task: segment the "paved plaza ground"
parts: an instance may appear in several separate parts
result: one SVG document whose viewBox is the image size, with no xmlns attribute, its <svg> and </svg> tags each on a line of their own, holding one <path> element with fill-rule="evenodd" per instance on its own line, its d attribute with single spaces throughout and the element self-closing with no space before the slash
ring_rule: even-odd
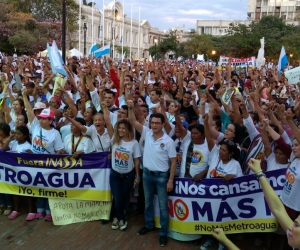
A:
<svg viewBox="0 0 300 250">
<path fill-rule="evenodd" d="M 26 214 L 24 213 L 12 222 L 6 217 L 0 214 L 0 250 L 28 249 L 33 250 L 56 250 L 81 249 L 126 250 L 145 249 L 143 250 L 162 249 L 178 249 L 182 250 L 189 249 L 189 250 L 200 249 L 200 245 L 203 240 L 199 240 L 190 242 L 182 242 L 170 239 L 167 246 L 164 248 L 160 247 L 158 241 L 158 229 L 143 236 L 138 236 L 137 232 L 143 225 L 143 215 L 140 214 L 132 215 L 128 218 L 129 224 L 126 231 L 112 230 L 110 223 L 104 225 L 99 221 L 80 223 L 63 226 L 55 226 L 51 223 L 40 220 L 29 222 L 25 221 Z M 247 234 L 242 241 L 237 240 L 235 235 L 231 236 L 234 242 L 243 250 L 261 250 L 265 248 L 261 247 L 254 247 L 254 235 Z M 270 250 L 278 250 L 278 239 L 276 237 Z M 217 244 L 215 244 L 212 250 L 217 250 Z"/>
</svg>

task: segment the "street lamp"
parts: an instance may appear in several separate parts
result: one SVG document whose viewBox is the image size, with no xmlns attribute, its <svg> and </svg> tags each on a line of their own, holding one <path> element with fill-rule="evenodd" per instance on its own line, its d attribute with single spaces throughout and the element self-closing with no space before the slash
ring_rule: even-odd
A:
<svg viewBox="0 0 300 250">
<path fill-rule="evenodd" d="M 216 51 L 214 50 L 212 50 L 212 55 L 215 55 L 216 53 Z"/>
<path fill-rule="evenodd" d="M 155 58 L 156 56 L 156 48 L 158 40 L 156 38 L 154 39 L 155 47 Z"/>
<path fill-rule="evenodd" d="M 84 55 L 86 55 L 86 39 L 87 27 L 85 22 L 83 27 L 84 35 Z"/>
</svg>

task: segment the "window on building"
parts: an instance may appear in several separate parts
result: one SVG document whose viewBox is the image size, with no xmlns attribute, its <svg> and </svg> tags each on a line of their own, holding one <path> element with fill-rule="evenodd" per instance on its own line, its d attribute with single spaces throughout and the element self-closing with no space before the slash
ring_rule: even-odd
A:
<svg viewBox="0 0 300 250">
<path fill-rule="evenodd" d="M 263 17 L 267 16 L 267 12 L 262 12 L 262 17 Z"/>
<path fill-rule="evenodd" d="M 257 7 L 261 7 L 262 3 L 262 1 L 261 0 L 257 0 L 256 3 L 256 4 Z"/>
<path fill-rule="evenodd" d="M 205 34 L 212 34 L 212 27 L 205 27 Z"/>
<path fill-rule="evenodd" d="M 268 6 L 268 0 L 263 0 L 263 6 Z"/>
</svg>

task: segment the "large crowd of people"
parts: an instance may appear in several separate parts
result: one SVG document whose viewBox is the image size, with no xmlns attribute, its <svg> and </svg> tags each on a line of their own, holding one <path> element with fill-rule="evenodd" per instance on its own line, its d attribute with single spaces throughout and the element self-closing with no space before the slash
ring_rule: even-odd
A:
<svg viewBox="0 0 300 250">
<path fill-rule="evenodd" d="M 69 154 L 77 158 L 82 154 L 111 151 L 112 167 L 110 178 L 110 185 L 114 200 L 112 212 L 113 216 L 111 228 L 124 230 L 129 226 L 126 217 L 132 187 L 139 187 L 138 208 L 144 210 L 145 225 L 136 234 L 143 235 L 154 229 L 154 194 L 158 195 L 160 215 L 159 245 L 166 246 L 167 240 L 169 218 L 168 203 L 168 192 L 173 191 L 174 177 L 191 178 L 197 183 L 205 178 L 223 178 L 225 182 L 244 175 L 255 174 L 260 181 L 271 210 L 283 228 L 281 234 L 287 233 L 290 246 L 299 248 L 300 230 L 300 200 L 297 194 L 300 183 L 300 99 L 299 86 L 289 84 L 283 72 L 278 72 L 276 68 L 260 68 L 248 67 L 245 73 L 233 67 L 230 60 L 228 64 L 220 67 L 198 62 L 192 59 L 183 61 L 173 60 L 130 60 L 126 59 L 122 62 L 104 57 L 100 59 L 71 57 L 67 59 L 65 68 L 69 75 L 61 82 L 62 77 L 53 73 L 47 58 L 25 56 L 13 57 L 2 54 L 0 66 L 1 75 L 0 88 L 0 148 L 4 151 L 38 154 Z M 35 206 L 33 198 L 26 197 L 29 212 L 25 220 L 30 221 L 37 219 L 52 220 L 47 198 L 37 198 Z M 287 178 L 279 201 L 266 180 L 264 172 L 278 169 L 286 169 L 288 177 L 293 175 L 293 179 Z M 17 218 L 20 214 L 19 196 L 0 193 L 0 212 L 12 220 Z M 235 249 L 232 243 L 226 239 L 222 230 L 216 230 L 214 237 L 220 241 L 218 249 Z M 206 250 L 213 244 L 214 238 L 209 236 L 199 249 Z M 282 240 L 280 248 L 284 249 L 286 243 Z"/>
</svg>

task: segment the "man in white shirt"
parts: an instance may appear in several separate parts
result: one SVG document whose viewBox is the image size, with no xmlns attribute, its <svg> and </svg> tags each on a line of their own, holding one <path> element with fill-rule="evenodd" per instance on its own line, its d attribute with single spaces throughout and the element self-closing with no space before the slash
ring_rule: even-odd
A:
<svg viewBox="0 0 300 250">
<path fill-rule="evenodd" d="M 165 124 L 165 119 L 163 115 L 159 113 L 152 114 L 150 117 L 150 121 L 151 129 L 142 125 L 136 121 L 133 111 L 133 101 L 128 101 L 128 107 L 129 119 L 132 124 L 145 140 L 143 162 L 143 183 L 145 198 L 145 210 L 144 214 L 145 218 L 145 226 L 136 234 L 143 235 L 153 230 L 155 225 L 154 218 L 154 207 L 153 202 L 155 188 L 157 192 L 160 210 L 160 223 L 161 227 L 159 231 L 160 238 L 159 241 L 161 246 L 165 246 L 167 243 L 167 238 L 169 217 L 168 206 L 168 197 L 167 192 L 173 191 L 173 184 L 176 167 L 176 153 L 174 141 L 162 131 Z"/>
</svg>

